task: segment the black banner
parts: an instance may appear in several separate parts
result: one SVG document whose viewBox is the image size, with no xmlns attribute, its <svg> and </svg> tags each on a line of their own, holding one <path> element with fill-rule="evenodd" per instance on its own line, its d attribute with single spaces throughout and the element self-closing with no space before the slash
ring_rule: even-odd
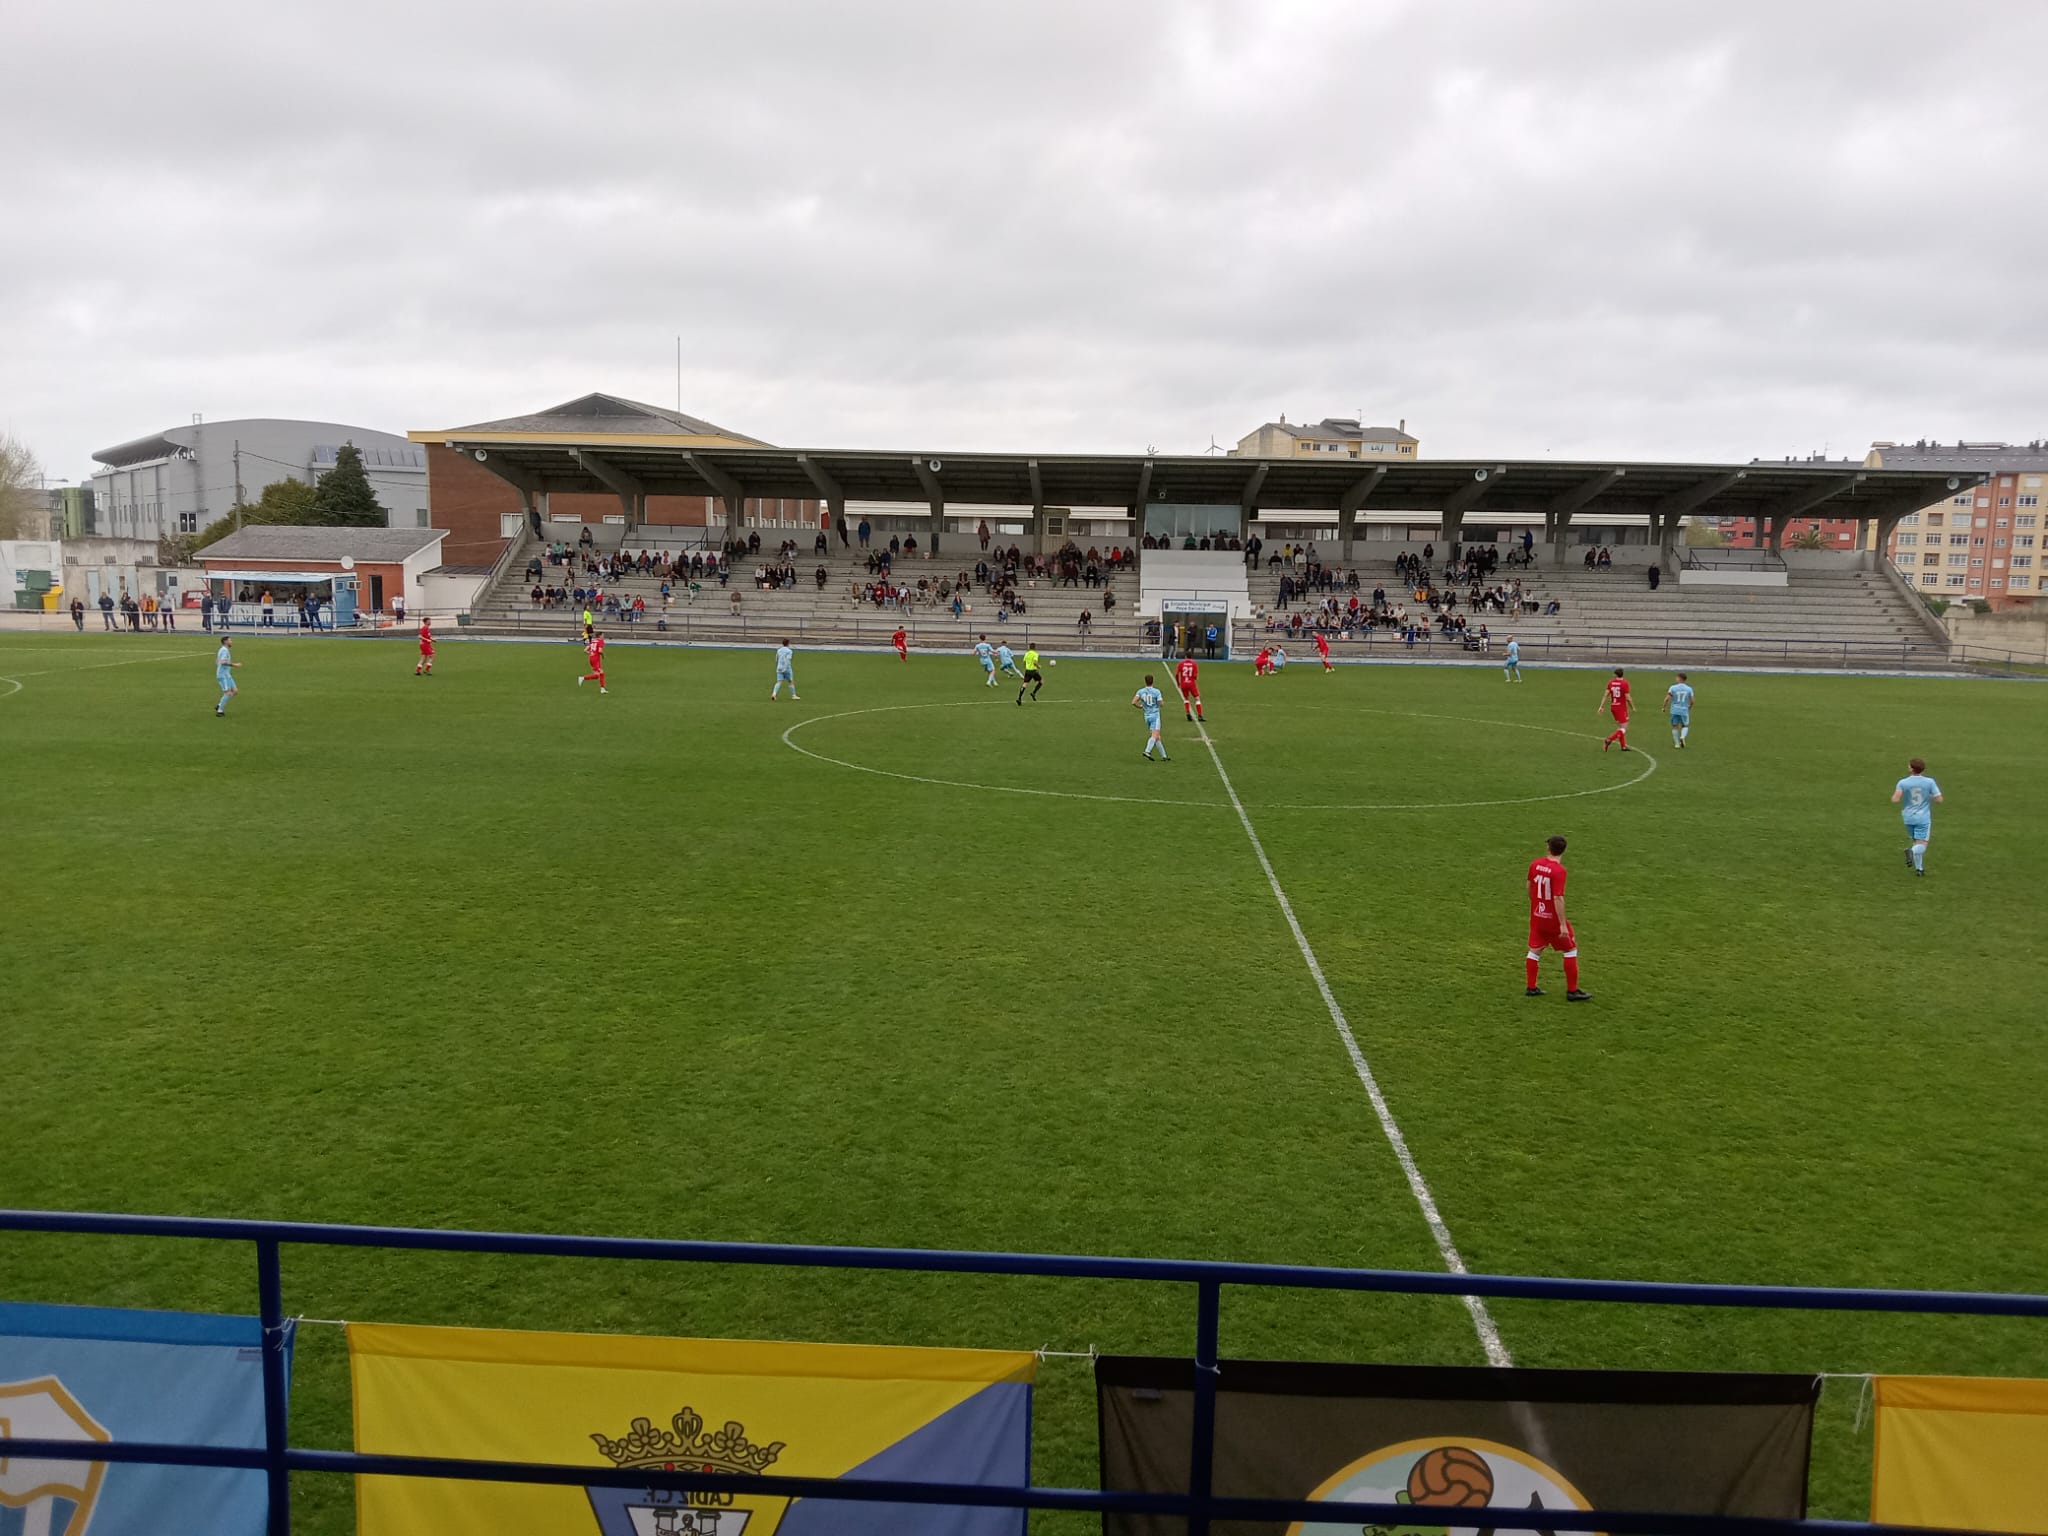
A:
<svg viewBox="0 0 2048 1536">
<path fill-rule="evenodd" d="M 1547 1532 L 1542 1510 L 1564 1508 L 1804 1517 L 1813 1418 L 1821 1383 L 1818 1376 L 1664 1372 L 1539 1370 L 1223 1361 L 1217 1377 L 1213 1493 L 1233 1497 L 1468 1505 L 1474 1513 L 1464 1536 Z M 1187 1359 L 1105 1356 L 1096 1362 L 1102 1486 L 1106 1490 L 1181 1493 L 1189 1488 L 1195 1369 Z M 1359 1535 L 1357 1522 L 1301 1526 L 1216 1522 L 1215 1536 Z M 1186 1522 L 1168 1517 L 1109 1515 L 1104 1536 L 1182 1536 Z M 1367 1527 L 1368 1536 L 1441 1536 L 1442 1526 Z"/>
</svg>

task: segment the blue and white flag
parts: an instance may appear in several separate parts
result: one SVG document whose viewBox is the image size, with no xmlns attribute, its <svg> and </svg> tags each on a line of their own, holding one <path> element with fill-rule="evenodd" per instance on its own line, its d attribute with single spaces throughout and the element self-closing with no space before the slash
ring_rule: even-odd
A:
<svg viewBox="0 0 2048 1536">
<path fill-rule="evenodd" d="M 261 1326 L 254 1317 L 0 1303 L 0 1436 L 97 1442 L 116 1441 L 254 1448 L 264 1445 Z M 0 1451 L 0 1536 L 142 1536 L 146 1533 L 205 1530 L 212 1536 L 261 1536 L 269 1504 L 262 1471 L 10 1457 Z"/>
</svg>

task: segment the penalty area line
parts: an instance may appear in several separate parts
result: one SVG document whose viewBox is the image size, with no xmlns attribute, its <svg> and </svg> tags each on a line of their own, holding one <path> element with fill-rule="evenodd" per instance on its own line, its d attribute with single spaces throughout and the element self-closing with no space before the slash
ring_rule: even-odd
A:
<svg viewBox="0 0 2048 1536">
<path fill-rule="evenodd" d="M 1197 720 L 1197 730 L 1266 879 L 1362 1085 L 1366 1091 L 1384 1135 L 1394 1153 L 1449 1273 L 1460 1276 L 1469 1272 L 1402 1131 L 1311 946 L 1262 843 L 1202 721 Z M 1482 1298 L 1461 1296 L 1489 1365 L 1508 1368 L 1514 1363 Z M 1187 698 L 1173 679 L 1185 705 Z"/>
</svg>

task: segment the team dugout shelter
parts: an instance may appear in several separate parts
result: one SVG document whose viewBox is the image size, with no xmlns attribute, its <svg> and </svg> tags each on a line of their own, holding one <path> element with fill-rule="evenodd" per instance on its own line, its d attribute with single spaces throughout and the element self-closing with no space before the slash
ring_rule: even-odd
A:
<svg viewBox="0 0 2048 1536">
<path fill-rule="evenodd" d="M 843 526 L 849 505 L 903 507 L 926 551 L 971 550 L 976 522 L 992 507 L 1014 508 L 1036 551 L 1055 549 L 1078 509 L 1116 509 L 1136 544 L 1145 532 L 1248 538 L 1264 519 L 1294 512 L 1333 529 L 1341 559 L 1349 563 L 1365 520 L 1391 513 L 1430 528 L 1445 545 L 1528 530 L 1561 565 L 1577 529 L 1639 527 L 1669 565 L 1683 520 L 1693 517 L 1754 519 L 1762 547 L 1778 550 L 1795 519 L 1818 516 L 1858 522 L 1857 545 L 1875 564 L 1899 520 L 1984 477 L 1811 462 L 1710 463 L 1480 459 L 1427 459 L 1383 464 L 1209 455 L 1012 453 L 779 448 L 682 413 L 595 393 L 528 416 L 409 435 L 426 446 L 432 510 L 453 559 L 490 560 L 525 522 L 543 539 L 574 523 L 616 525 L 622 542 L 661 542 L 686 529 L 709 541 L 744 538 L 750 526 Z"/>
</svg>

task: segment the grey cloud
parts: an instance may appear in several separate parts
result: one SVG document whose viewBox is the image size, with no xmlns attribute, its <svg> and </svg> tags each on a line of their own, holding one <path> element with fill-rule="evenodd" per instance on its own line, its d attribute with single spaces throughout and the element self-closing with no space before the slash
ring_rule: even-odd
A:
<svg viewBox="0 0 2048 1536">
<path fill-rule="evenodd" d="M 686 406 L 777 441 L 872 445 L 1194 450 L 1282 411 L 1406 416 L 1430 453 L 1747 457 L 1907 435 L 2035 436 L 2048 428 L 2033 361 L 2048 344 L 2048 307 L 2036 275 L 2048 214 L 2031 190 L 2048 8 L 2028 3 L 1555 3 L 872 3 L 257 5 L 30 2 L 0 20 L 0 36 L 42 65 L 0 97 L 0 142 L 21 146 L 8 180 L 34 236 L 0 241 L 0 416 L 59 472 L 83 473 L 91 449 L 199 412 L 333 416 L 403 430 L 508 414 L 593 388 L 668 399 L 676 334 L 686 336 Z"/>
</svg>

